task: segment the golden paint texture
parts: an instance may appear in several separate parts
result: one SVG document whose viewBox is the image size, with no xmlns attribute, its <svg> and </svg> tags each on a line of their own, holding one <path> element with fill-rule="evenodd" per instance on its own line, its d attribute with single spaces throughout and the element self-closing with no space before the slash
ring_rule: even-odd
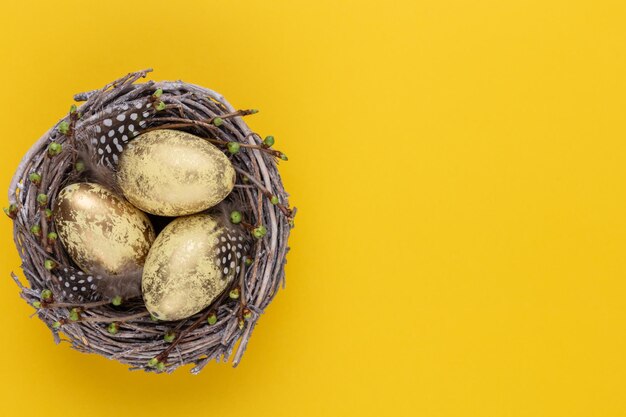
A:
<svg viewBox="0 0 626 417">
<path fill-rule="evenodd" d="M 164 129 L 151 131 L 140 135 L 130 143 L 123 153 L 118 166 L 117 178 L 125 196 L 132 204 L 146 212 L 163 216 L 181 216 L 201 212 L 221 202 L 233 189 L 235 181 L 235 171 L 225 154 L 206 140 L 184 132 Z"/>
<path fill-rule="evenodd" d="M 59 194 L 55 203 L 54 216 L 57 232 L 69 255 L 82 270 L 88 273 L 105 273 L 111 276 L 122 275 L 126 276 L 140 274 L 148 252 L 155 238 L 155 234 L 152 224 L 146 215 L 109 190 L 97 184 L 87 183 L 77 183 L 65 187 Z"/>
<path fill-rule="evenodd" d="M 210 305 L 227 287 L 235 274 L 224 275 L 216 261 L 220 248 L 220 239 L 224 232 L 211 215 L 201 214 L 176 219 L 160 233 L 148 255 L 142 277 L 142 292 L 147 309 L 157 318 L 168 321 L 177 320 L 189 317 Z"/>
</svg>

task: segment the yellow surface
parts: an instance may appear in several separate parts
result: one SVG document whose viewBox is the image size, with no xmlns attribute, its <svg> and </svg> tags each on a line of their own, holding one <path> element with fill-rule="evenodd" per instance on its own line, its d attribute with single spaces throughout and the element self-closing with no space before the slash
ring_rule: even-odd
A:
<svg viewBox="0 0 626 417">
<path fill-rule="evenodd" d="M 53 344 L 49 333 L 19 298 L 8 273 L 19 266 L 7 219 L 0 221 L 3 253 L 0 286 L 0 402 L 3 416 L 373 416 L 608 417 L 625 415 L 626 339 L 626 138 L 626 4 L 621 0 L 436 0 L 194 1 L 100 2 L 3 2 L 0 29 L 1 49 L 2 187 L 29 146 L 70 107 L 72 93 L 96 87 L 130 70 L 154 66 L 154 79 L 180 78 L 217 89 L 239 107 L 259 107 L 262 111 L 248 121 L 261 134 L 273 134 L 291 162 L 282 164 L 284 179 L 300 211 L 287 270 L 288 285 L 261 319 L 242 366 L 212 365 L 196 378 L 183 371 L 169 377 L 127 372 L 125 366 Z"/>
</svg>

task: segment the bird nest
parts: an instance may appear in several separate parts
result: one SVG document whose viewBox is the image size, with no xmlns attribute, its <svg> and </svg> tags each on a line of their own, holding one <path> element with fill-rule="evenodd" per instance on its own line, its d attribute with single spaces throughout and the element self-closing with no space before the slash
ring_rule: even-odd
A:
<svg viewBox="0 0 626 417">
<path fill-rule="evenodd" d="M 232 361 L 235 367 L 240 361 L 257 321 L 285 281 L 284 267 L 295 210 L 291 209 L 277 167 L 277 161 L 288 159 L 250 129 L 242 118 L 256 110 L 236 110 L 219 94 L 209 89 L 179 81 L 135 83 L 149 73 L 150 69 L 126 75 L 100 89 L 75 95 L 74 99 L 82 104 L 72 106 L 69 113 L 34 144 L 21 161 L 9 189 L 10 208 L 4 209 L 14 222 L 14 239 L 21 258 L 26 285 L 13 273 L 13 278 L 21 290 L 21 297 L 36 308 L 36 314 L 50 329 L 56 342 L 67 341 L 80 352 L 95 353 L 128 365 L 131 370 L 140 369 L 156 372 L 171 372 L 183 365 L 192 364 L 192 373 L 199 373 L 209 361 Z M 80 141 L 89 140 L 95 126 L 104 117 L 114 118 L 134 105 L 152 107 L 141 130 L 166 129 L 182 130 L 207 139 L 228 154 L 238 176 L 233 193 L 244 206 L 244 222 L 240 225 L 253 235 L 256 228 L 264 226 L 268 233 L 253 240 L 246 262 L 242 262 L 243 271 L 230 287 L 209 307 L 189 318 L 172 322 L 159 321 L 150 315 L 141 298 L 122 300 L 100 299 L 77 302 L 63 297 L 60 281 L 63 270 L 76 267 L 55 234 L 55 220 L 51 209 L 60 190 L 67 185 L 84 180 L 80 167 Z M 228 151 L 231 142 L 239 143 L 240 151 L 231 155 Z"/>
</svg>

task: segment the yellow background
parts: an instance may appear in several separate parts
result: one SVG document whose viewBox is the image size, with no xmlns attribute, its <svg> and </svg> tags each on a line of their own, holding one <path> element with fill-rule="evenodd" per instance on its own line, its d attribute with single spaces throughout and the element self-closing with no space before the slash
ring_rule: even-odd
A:
<svg viewBox="0 0 626 417">
<path fill-rule="evenodd" d="M 392 416 L 603 416 L 626 416 L 626 334 L 626 122 L 626 3 L 621 0 L 388 0 L 356 0 L 112 1 L 2 2 L 0 17 L 1 185 L 7 188 L 12 172 L 31 143 L 68 110 L 73 93 L 97 87 L 129 71 L 153 66 L 152 79 L 181 79 L 215 88 L 238 107 L 259 107 L 262 113 L 247 119 L 257 132 L 276 135 L 278 147 L 291 158 L 281 166 L 284 180 L 299 213 L 287 269 L 288 285 L 263 316 L 240 368 L 212 364 L 197 378 L 182 370 L 168 377 L 128 372 L 123 365 L 54 345 L 48 332 L 19 297 L 8 272 L 19 268 L 8 219 L 1 220 L 0 311 L 0 414 L 8 416 Z"/>
</svg>

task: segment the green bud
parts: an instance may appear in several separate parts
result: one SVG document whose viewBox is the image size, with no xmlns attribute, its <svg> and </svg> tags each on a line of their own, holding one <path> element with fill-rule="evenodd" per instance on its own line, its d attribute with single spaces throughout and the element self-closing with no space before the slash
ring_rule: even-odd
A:
<svg viewBox="0 0 626 417">
<path fill-rule="evenodd" d="M 56 321 L 52 324 L 52 328 L 56 330 L 57 330 L 62 326 L 61 322 L 57 321 Z"/>
<path fill-rule="evenodd" d="M 150 367 L 155 367 L 159 362 L 159 361 L 156 357 L 151 359 L 150 359 L 147 364 Z"/>
<path fill-rule="evenodd" d="M 47 195 L 42 193 L 37 196 L 37 201 L 42 207 L 47 205 L 48 201 L 48 197 Z"/>
<path fill-rule="evenodd" d="M 17 215 L 18 209 L 16 204 L 11 204 L 7 209 L 6 207 L 3 209 L 6 215 L 12 219 L 14 219 Z"/>
<path fill-rule="evenodd" d="M 111 303 L 114 306 L 119 306 L 121 305 L 123 301 L 122 297 L 118 295 L 112 298 Z"/>
<path fill-rule="evenodd" d="M 42 308 L 41 307 L 41 302 L 39 301 L 34 301 L 32 304 L 32 306 L 38 309 Z"/>
<path fill-rule="evenodd" d="M 167 331 L 164 336 L 164 340 L 168 343 L 172 343 L 175 339 L 176 337 L 176 333 L 172 331 Z"/>
<path fill-rule="evenodd" d="M 279 200 L 277 196 L 272 196 L 271 198 L 271 202 L 274 206 L 275 205 L 279 204 Z"/>
<path fill-rule="evenodd" d="M 250 266 L 254 263 L 253 262 L 252 258 L 246 257 L 245 260 L 245 264 L 246 266 Z"/>
<path fill-rule="evenodd" d="M 265 138 L 263 142 L 266 146 L 270 147 L 274 145 L 275 141 L 275 137 L 270 135 Z"/>
<path fill-rule="evenodd" d="M 32 225 L 30 229 L 31 233 L 36 236 L 41 236 L 41 228 L 39 224 L 34 224 L 36 225 Z"/>
<path fill-rule="evenodd" d="M 57 128 L 57 129 L 61 134 L 66 135 L 69 131 L 70 125 L 68 122 L 64 121 L 60 122 Z"/>
<path fill-rule="evenodd" d="M 250 309 L 246 308 L 244 308 L 243 311 L 243 315 L 244 319 L 248 320 L 248 319 L 252 318 L 252 311 Z"/>
<path fill-rule="evenodd" d="M 223 119 L 219 117 L 215 117 L 212 121 L 213 124 L 217 127 L 221 126 L 223 123 Z"/>
<path fill-rule="evenodd" d="M 242 219 L 242 215 L 241 212 L 237 211 L 232 211 L 230 214 L 230 219 L 233 224 L 237 224 L 241 223 Z"/>
<path fill-rule="evenodd" d="M 69 318 L 72 321 L 76 321 L 80 320 L 80 316 L 79 311 L 77 308 L 74 308 L 70 311 Z"/>
<path fill-rule="evenodd" d="M 151 313 L 150 318 L 153 322 L 157 322 L 159 321 L 157 317 L 152 314 Z"/>
<path fill-rule="evenodd" d="M 239 299 L 240 295 L 240 291 L 239 288 L 235 288 L 229 292 L 229 297 L 232 299 Z"/>
<path fill-rule="evenodd" d="M 156 369 L 160 372 L 163 372 L 166 368 L 166 367 L 165 363 L 161 362 L 160 362 L 156 365 Z"/>
<path fill-rule="evenodd" d="M 165 103 L 163 101 L 159 101 L 155 108 L 157 111 L 161 111 L 165 109 L 166 107 Z"/>
<path fill-rule="evenodd" d="M 52 299 L 52 291 L 48 289 L 46 289 L 41 292 L 41 299 L 48 301 Z"/>
<path fill-rule="evenodd" d="M 265 226 L 264 225 L 260 225 L 253 230 L 253 236 L 258 239 L 262 238 L 267 234 L 267 230 Z"/>
<path fill-rule="evenodd" d="M 119 325 L 116 323 L 110 323 L 107 329 L 107 331 L 111 334 L 117 334 L 119 331 Z"/>
<path fill-rule="evenodd" d="M 33 184 L 38 185 L 41 183 L 41 176 L 38 172 L 34 172 L 29 175 L 29 179 Z"/>
<path fill-rule="evenodd" d="M 229 142 L 227 146 L 228 147 L 228 151 L 233 155 L 238 153 L 240 149 L 240 144 L 237 142 Z"/>
<path fill-rule="evenodd" d="M 48 154 L 50 157 L 58 155 L 62 152 L 62 145 L 56 142 L 51 142 L 48 147 Z"/>
<path fill-rule="evenodd" d="M 70 107 L 70 109 L 69 113 L 72 114 L 76 113 L 77 111 L 77 106 L 74 104 L 73 103 Z"/>
<path fill-rule="evenodd" d="M 257 109 L 250 109 L 249 112 L 249 114 L 256 114 L 260 111 Z"/>
<path fill-rule="evenodd" d="M 283 153 L 280 154 L 280 159 L 286 161 L 288 161 L 288 157 Z"/>
<path fill-rule="evenodd" d="M 45 208 L 44 213 L 46 220 L 51 220 L 52 218 L 53 213 L 51 209 L 46 209 Z"/>
<path fill-rule="evenodd" d="M 248 177 L 246 175 L 242 175 L 242 181 L 245 183 L 249 183 L 250 181 Z"/>
<path fill-rule="evenodd" d="M 48 146 L 48 155 L 50 156 L 54 156 L 58 155 L 62 152 L 62 148 L 63 148 L 61 144 L 56 142 L 51 142 Z"/>
<path fill-rule="evenodd" d="M 213 325 L 216 324 L 218 319 L 216 314 L 214 313 L 212 313 L 208 316 L 207 321 L 209 325 Z"/>
<path fill-rule="evenodd" d="M 245 325 L 245 321 L 242 319 L 240 319 L 238 325 L 239 329 L 242 330 L 243 330 L 243 329 Z"/>
<path fill-rule="evenodd" d="M 48 259 L 44 261 L 44 266 L 46 270 L 50 271 L 56 268 L 57 265 L 55 261 Z"/>
<path fill-rule="evenodd" d="M 156 98 L 162 97 L 161 96 L 163 93 L 163 89 L 159 88 L 153 93 L 153 96 Z"/>
<path fill-rule="evenodd" d="M 58 237 L 57 233 L 53 232 L 49 232 L 51 233 L 48 233 L 47 238 L 49 244 L 54 244 L 56 241 Z"/>
<path fill-rule="evenodd" d="M 78 160 L 75 165 L 75 170 L 80 173 L 81 171 L 82 173 L 85 169 L 85 165 L 84 161 L 80 160 Z"/>
</svg>

